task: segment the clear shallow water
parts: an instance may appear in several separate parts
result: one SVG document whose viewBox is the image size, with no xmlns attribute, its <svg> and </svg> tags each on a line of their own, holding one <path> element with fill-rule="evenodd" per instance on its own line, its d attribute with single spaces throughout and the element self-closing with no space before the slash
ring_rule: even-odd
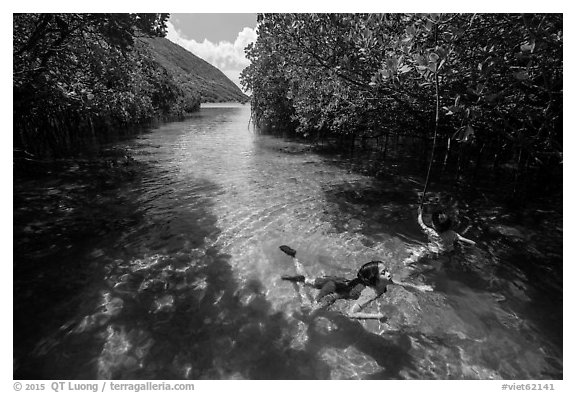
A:
<svg viewBox="0 0 576 393">
<path fill-rule="evenodd" d="M 387 262 L 397 277 L 409 275 L 401 261 L 426 240 L 416 224 L 415 203 L 420 186 L 412 182 L 383 183 L 350 171 L 296 143 L 254 134 L 248 126 L 250 106 L 212 105 L 183 122 L 168 123 L 121 145 L 135 158 L 134 174 L 114 181 L 102 177 L 70 176 L 15 185 L 15 378 L 208 379 L 305 379 L 470 378 L 539 379 L 562 378 L 561 292 L 550 299 L 543 295 L 550 287 L 538 287 L 512 259 L 522 257 L 521 247 L 484 237 L 484 245 L 465 256 L 444 257 L 426 264 L 410 279 L 434 286 L 435 292 L 419 293 L 394 286 L 370 308 L 386 313 L 387 322 L 349 320 L 338 313 L 348 305 L 341 301 L 314 322 L 301 316 L 299 299 L 292 285 L 278 278 L 295 270 L 291 260 L 277 249 L 282 243 L 292 246 L 311 275 L 333 274 L 353 276 L 360 265 L 375 258 Z M 30 202 L 52 197 L 41 214 L 30 208 Z M 62 232 L 59 228 L 83 228 Z"/>
</svg>

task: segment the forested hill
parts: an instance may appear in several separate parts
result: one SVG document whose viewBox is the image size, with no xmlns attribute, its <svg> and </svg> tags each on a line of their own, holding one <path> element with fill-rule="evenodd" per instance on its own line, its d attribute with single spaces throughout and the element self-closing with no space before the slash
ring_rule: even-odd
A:
<svg viewBox="0 0 576 393">
<path fill-rule="evenodd" d="M 156 61 L 162 65 L 172 76 L 182 88 L 186 88 L 194 90 L 200 93 L 202 102 L 223 102 L 230 101 L 247 102 L 249 99 L 240 89 L 217 68 L 178 45 L 165 38 L 155 38 L 141 39 L 152 48 L 151 52 Z"/>
<path fill-rule="evenodd" d="M 97 140 L 106 140 L 129 129 L 145 126 L 158 119 L 176 119 L 199 109 L 201 102 L 247 101 L 248 97 L 219 70 L 180 47 L 164 39 L 168 14 L 66 14 L 15 14 L 13 20 L 13 58 L 14 150 L 26 159 L 33 157 L 63 157 L 79 153 L 81 146 L 91 148 L 98 145 Z"/>
</svg>

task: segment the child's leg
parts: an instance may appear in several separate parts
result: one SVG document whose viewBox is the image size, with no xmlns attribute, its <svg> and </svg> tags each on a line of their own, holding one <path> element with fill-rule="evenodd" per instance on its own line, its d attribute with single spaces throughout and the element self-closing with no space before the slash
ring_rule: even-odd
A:
<svg viewBox="0 0 576 393">
<path fill-rule="evenodd" d="M 336 291 L 336 284 L 332 281 L 327 281 L 320 286 L 320 290 L 316 298 L 316 301 L 319 302 L 323 298 L 330 294 L 334 294 Z M 318 287 L 318 283 L 316 282 L 315 281 L 316 287 Z"/>
<path fill-rule="evenodd" d="M 335 301 L 342 298 L 342 296 L 336 293 L 332 293 L 325 296 L 318 300 L 318 301 L 312 308 L 309 314 L 309 318 L 314 318 L 318 313 L 326 309 L 332 305 Z"/>
<path fill-rule="evenodd" d="M 309 304 L 311 306 L 313 302 L 313 297 L 310 292 L 309 288 L 314 286 L 315 279 L 310 278 L 306 272 L 303 266 L 296 257 L 293 258 L 297 274 L 305 276 L 305 280 L 303 284 L 305 294 Z M 301 297 L 302 303 L 306 303 L 306 299 Z"/>
<path fill-rule="evenodd" d="M 296 272 L 300 275 L 304 276 L 307 279 L 309 279 L 309 277 L 303 266 L 299 261 L 298 259 L 294 257 L 293 259 L 296 270 Z"/>
</svg>

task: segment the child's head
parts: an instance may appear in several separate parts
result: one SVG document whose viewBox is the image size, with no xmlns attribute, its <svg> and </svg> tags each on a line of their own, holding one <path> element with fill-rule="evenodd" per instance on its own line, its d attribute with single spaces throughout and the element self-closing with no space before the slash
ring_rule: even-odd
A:
<svg viewBox="0 0 576 393">
<path fill-rule="evenodd" d="M 452 223 L 452 222 L 449 216 L 442 210 L 438 210 L 440 211 L 435 211 L 432 215 L 432 222 L 435 228 L 438 232 L 444 232 L 450 229 L 451 229 Z"/>
<path fill-rule="evenodd" d="M 363 265 L 359 270 L 357 276 L 360 281 L 365 285 L 370 286 L 375 286 L 379 281 L 384 280 L 391 282 L 392 278 L 391 273 L 387 269 L 385 264 L 381 261 L 372 261 Z"/>
</svg>

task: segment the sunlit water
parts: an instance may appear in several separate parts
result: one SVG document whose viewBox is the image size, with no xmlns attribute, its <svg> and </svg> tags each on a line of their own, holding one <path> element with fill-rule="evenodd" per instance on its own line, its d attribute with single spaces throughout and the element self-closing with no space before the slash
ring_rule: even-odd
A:
<svg viewBox="0 0 576 393">
<path fill-rule="evenodd" d="M 211 105 L 185 121 L 166 124 L 123 144 L 136 160 L 136 175 L 94 187 L 62 181 L 34 182 L 40 193 L 59 195 L 54 226 L 80 208 L 88 209 L 81 226 L 92 227 L 91 235 L 54 236 L 55 252 L 50 245 L 34 248 L 34 218 L 18 214 L 15 265 L 15 376 L 23 378 L 230 379 L 488 379 L 537 379 L 562 377 L 561 296 L 547 301 L 542 288 L 534 288 L 527 276 L 510 262 L 482 246 L 430 261 L 410 275 L 401 261 L 426 241 L 416 223 L 415 200 L 421 185 L 412 182 L 389 184 L 352 172 L 294 142 L 255 134 L 249 124 L 249 106 Z M 295 273 L 293 261 L 277 249 L 282 243 L 292 246 L 311 275 L 333 274 L 353 277 L 359 266 L 375 258 L 387 262 L 396 276 L 434 286 L 434 292 L 421 293 L 394 286 L 368 309 L 385 313 L 387 321 L 354 321 L 339 313 L 350 305 L 340 301 L 313 322 L 302 316 L 300 300 L 292 284 L 279 279 L 281 275 Z M 32 200 L 35 193 L 25 184 L 14 193 Z M 81 202 L 66 199 L 66 192 L 85 195 Z M 34 264 L 51 264 L 36 275 Z M 548 322 L 545 313 L 554 310 L 555 320 Z M 43 284 L 70 280 L 71 289 L 64 284 Z"/>
</svg>

